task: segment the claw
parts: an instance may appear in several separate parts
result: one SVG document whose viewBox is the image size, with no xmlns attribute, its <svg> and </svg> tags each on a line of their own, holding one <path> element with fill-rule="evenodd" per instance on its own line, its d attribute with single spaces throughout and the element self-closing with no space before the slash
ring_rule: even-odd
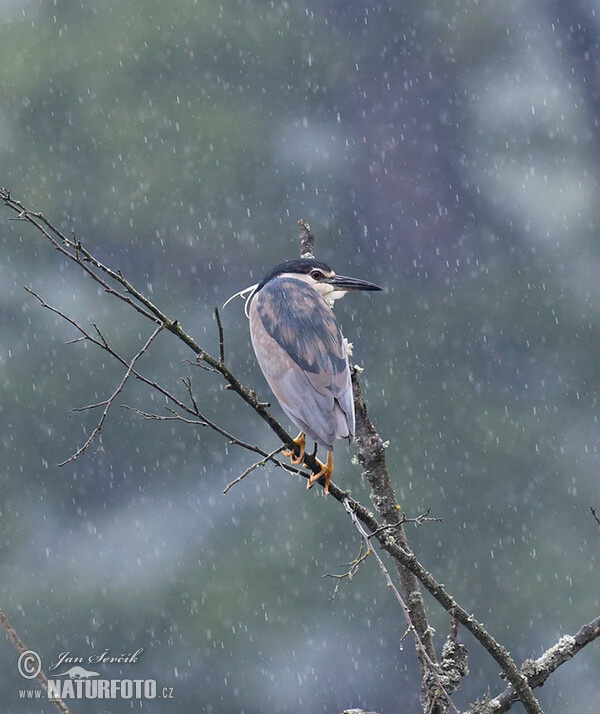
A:
<svg viewBox="0 0 600 714">
<path fill-rule="evenodd" d="M 300 452 L 298 456 L 295 456 L 294 450 L 287 450 L 287 449 L 282 452 L 284 456 L 289 457 L 292 465 L 297 465 L 302 463 L 304 459 L 306 441 L 304 432 L 300 432 L 299 435 L 292 441 L 300 447 Z"/>
<path fill-rule="evenodd" d="M 321 477 L 325 476 L 325 493 L 329 495 L 329 486 L 334 468 L 333 463 L 333 452 L 329 450 L 326 463 L 324 465 L 318 458 L 316 460 L 320 467 L 319 472 L 312 474 L 307 483 L 307 489 L 310 489 L 315 481 L 318 481 Z"/>
</svg>

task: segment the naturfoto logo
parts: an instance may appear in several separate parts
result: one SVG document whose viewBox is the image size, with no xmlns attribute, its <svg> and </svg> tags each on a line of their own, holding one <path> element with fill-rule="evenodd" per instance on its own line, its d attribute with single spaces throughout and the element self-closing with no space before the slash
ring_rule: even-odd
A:
<svg viewBox="0 0 600 714">
<path fill-rule="evenodd" d="M 155 679 L 129 678 L 104 678 L 96 668 L 97 665 L 136 664 L 143 652 L 143 648 L 139 648 L 134 652 L 114 654 L 108 648 L 99 653 L 93 653 L 85 657 L 75 655 L 70 651 L 61 652 L 48 668 L 48 676 L 45 680 L 45 688 L 48 700 L 84 699 L 173 699 L 173 687 L 158 687 Z M 42 663 L 40 655 L 31 649 L 22 653 L 17 665 L 22 677 L 29 680 L 36 678 L 42 670 Z M 18 690 L 21 698 L 40 698 L 41 691 L 32 689 Z M 95 665 L 93 669 L 89 665 Z"/>
</svg>

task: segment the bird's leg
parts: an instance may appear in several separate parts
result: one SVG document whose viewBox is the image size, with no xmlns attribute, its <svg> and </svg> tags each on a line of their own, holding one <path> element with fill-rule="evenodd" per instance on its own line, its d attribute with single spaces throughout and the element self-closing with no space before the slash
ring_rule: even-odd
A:
<svg viewBox="0 0 600 714">
<path fill-rule="evenodd" d="M 294 450 L 285 450 L 282 452 L 284 456 L 289 457 L 293 465 L 297 465 L 303 462 L 305 453 L 305 446 L 306 442 L 305 437 L 306 436 L 304 432 L 300 432 L 299 435 L 292 441 L 300 447 L 300 452 L 298 456 L 295 456 Z"/>
<path fill-rule="evenodd" d="M 316 460 L 320 467 L 319 472 L 312 474 L 308 480 L 307 489 L 311 488 L 314 482 L 319 480 L 323 476 L 325 476 L 325 493 L 329 495 L 329 486 L 334 468 L 333 463 L 333 452 L 329 450 L 326 463 L 324 465 L 318 458 Z"/>
</svg>

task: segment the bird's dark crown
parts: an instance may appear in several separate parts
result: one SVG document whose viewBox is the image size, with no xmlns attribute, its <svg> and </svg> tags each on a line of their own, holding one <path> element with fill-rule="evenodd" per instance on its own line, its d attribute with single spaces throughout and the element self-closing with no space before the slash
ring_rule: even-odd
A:
<svg viewBox="0 0 600 714">
<path fill-rule="evenodd" d="M 325 275 L 329 275 L 333 273 L 332 269 L 326 264 L 313 258 L 302 258 L 300 259 L 290 259 L 274 267 L 262 280 L 259 284 L 256 291 L 257 292 L 267 283 L 279 275 L 286 273 L 308 274 L 315 269 L 322 271 Z"/>
</svg>

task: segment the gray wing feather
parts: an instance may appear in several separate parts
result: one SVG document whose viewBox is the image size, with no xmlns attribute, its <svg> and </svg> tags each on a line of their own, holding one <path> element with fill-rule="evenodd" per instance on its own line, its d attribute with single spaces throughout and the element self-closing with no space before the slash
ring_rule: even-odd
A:
<svg viewBox="0 0 600 714">
<path fill-rule="evenodd" d="M 335 438 L 347 438 L 352 441 L 354 434 L 354 407 L 348 361 L 341 331 L 332 311 L 319 294 L 304 282 L 288 278 L 278 278 L 265 285 L 253 299 L 250 308 L 250 320 L 252 340 L 260 366 L 283 409 L 300 429 L 322 446 L 331 449 Z"/>
<path fill-rule="evenodd" d="M 299 428 L 324 447 L 331 447 L 336 437 L 336 426 L 335 419 L 332 419 L 335 401 L 333 397 L 310 388 L 310 384 L 302 372 L 299 372 L 297 368 L 292 368 L 287 370 L 280 381 L 280 389 L 285 396 L 279 400 L 282 407 Z M 300 398 L 287 399 L 287 395 L 299 395 Z"/>
</svg>

